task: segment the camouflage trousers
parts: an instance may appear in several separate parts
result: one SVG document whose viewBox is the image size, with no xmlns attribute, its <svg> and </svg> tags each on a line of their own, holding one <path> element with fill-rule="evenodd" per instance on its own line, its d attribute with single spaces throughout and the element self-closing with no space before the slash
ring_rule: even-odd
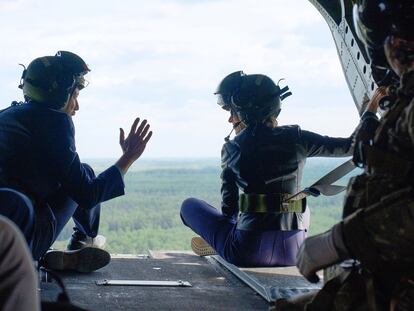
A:
<svg viewBox="0 0 414 311">
<path fill-rule="evenodd" d="M 326 282 L 323 288 L 315 294 L 277 301 L 274 310 L 333 310 L 337 311 L 366 310 L 389 310 L 396 311 L 414 310 L 414 193 L 413 188 L 409 186 L 404 188 L 393 180 L 377 175 L 360 175 L 353 180 L 348 188 L 345 204 L 344 215 L 344 233 L 345 243 L 356 263 L 353 267 L 344 269 L 336 276 Z"/>
<path fill-rule="evenodd" d="M 372 275 L 365 273 L 359 267 L 344 271 L 336 277 L 327 282 L 319 292 L 290 298 L 278 300 L 275 305 L 271 310 L 282 311 L 385 311 L 407 311 L 414 310 L 414 274 L 410 277 L 404 276 L 395 281 L 395 276 L 391 276 L 389 283 L 385 288 L 381 286 L 381 283 Z"/>
</svg>

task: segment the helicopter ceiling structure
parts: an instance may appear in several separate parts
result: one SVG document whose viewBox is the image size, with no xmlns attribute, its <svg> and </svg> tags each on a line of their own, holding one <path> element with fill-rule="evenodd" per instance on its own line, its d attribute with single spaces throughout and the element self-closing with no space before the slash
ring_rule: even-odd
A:
<svg viewBox="0 0 414 311">
<path fill-rule="evenodd" d="M 344 74 L 356 107 L 360 114 L 364 111 L 364 107 L 372 95 L 377 86 L 373 78 L 369 59 L 366 53 L 363 45 L 356 35 L 352 14 L 353 5 L 351 0 L 309 0 L 321 14 L 327 23 L 329 27 L 333 37 Z"/>
</svg>

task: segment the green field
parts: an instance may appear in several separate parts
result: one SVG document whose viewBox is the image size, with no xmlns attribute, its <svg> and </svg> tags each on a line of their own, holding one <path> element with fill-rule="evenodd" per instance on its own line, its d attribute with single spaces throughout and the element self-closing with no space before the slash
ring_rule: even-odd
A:
<svg viewBox="0 0 414 311">
<path fill-rule="evenodd" d="M 179 159 L 163 159 L 161 160 L 139 160 L 125 177 L 126 195 L 104 203 L 102 209 L 100 233 L 107 237 L 107 249 L 112 253 L 146 253 L 148 249 L 157 250 L 190 250 L 189 241 L 194 234 L 182 224 L 179 214 L 181 202 L 188 197 L 195 197 L 205 200 L 218 208 L 220 200 L 220 159 L 212 159 L 187 160 Z M 311 209 L 311 223 L 310 234 L 315 234 L 326 230 L 340 219 L 343 193 L 332 197 L 309 198 L 308 203 Z M 337 165 L 345 161 L 344 159 L 309 159 L 304 174 L 303 187 L 311 184 Z M 54 247 L 64 247 L 71 233 L 73 224 L 69 223 L 64 230 L 56 243 Z M 114 162 L 107 160 L 91 160 L 87 161 L 98 173 Z M 341 183 L 346 184 L 346 177 Z"/>
</svg>

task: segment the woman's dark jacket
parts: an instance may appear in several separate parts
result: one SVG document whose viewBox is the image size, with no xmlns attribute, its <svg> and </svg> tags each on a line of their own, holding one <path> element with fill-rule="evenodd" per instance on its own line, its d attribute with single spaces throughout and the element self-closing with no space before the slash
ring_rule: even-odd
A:
<svg viewBox="0 0 414 311">
<path fill-rule="evenodd" d="M 352 136 L 348 138 L 335 138 L 321 135 L 300 129 L 297 125 L 284 126 L 270 128 L 260 125 L 255 128 L 248 127 L 243 130 L 233 139 L 224 144 L 222 150 L 222 184 L 221 188 L 222 200 L 222 213 L 229 217 L 236 218 L 239 211 L 239 189 L 245 193 L 264 194 L 276 193 L 287 194 L 294 194 L 300 191 L 303 168 L 307 157 L 342 157 L 351 155 Z M 245 230 L 304 230 L 303 213 L 291 213 L 278 214 L 262 213 L 241 213 L 238 223 L 237 228 Z"/>
</svg>

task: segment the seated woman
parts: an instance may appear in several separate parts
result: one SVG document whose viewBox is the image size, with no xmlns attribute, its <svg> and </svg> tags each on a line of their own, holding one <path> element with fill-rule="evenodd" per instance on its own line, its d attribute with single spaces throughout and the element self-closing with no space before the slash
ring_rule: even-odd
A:
<svg viewBox="0 0 414 311">
<path fill-rule="evenodd" d="M 181 216 L 183 223 L 202 237 L 192 238 L 192 248 L 199 255 L 210 255 L 216 252 L 227 261 L 238 266 L 281 266 L 294 265 L 298 249 L 306 237 L 309 226 L 309 211 L 304 200 L 300 201 L 285 202 L 289 196 L 300 191 L 303 168 L 307 157 L 323 156 L 328 157 L 342 157 L 351 155 L 352 138 L 333 138 L 302 130 L 297 125 L 277 126 L 277 117 L 281 110 L 280 106 L 281 100 L 290 95 L 287 88 L 281 89 L 269 77 L 259 74 L 246 75 L 241 70 L 226 76 L 219 85 L 216 93 L 219 105 L 230 112 L 229 122 L 233 124 L 236 135 L 231 141 L 228 136 L 222 150 L 222 184 L 221 189 L 222 201 L 221 212 L 202 200 L 188 198 L 182 203 Z"/>
</svg>

